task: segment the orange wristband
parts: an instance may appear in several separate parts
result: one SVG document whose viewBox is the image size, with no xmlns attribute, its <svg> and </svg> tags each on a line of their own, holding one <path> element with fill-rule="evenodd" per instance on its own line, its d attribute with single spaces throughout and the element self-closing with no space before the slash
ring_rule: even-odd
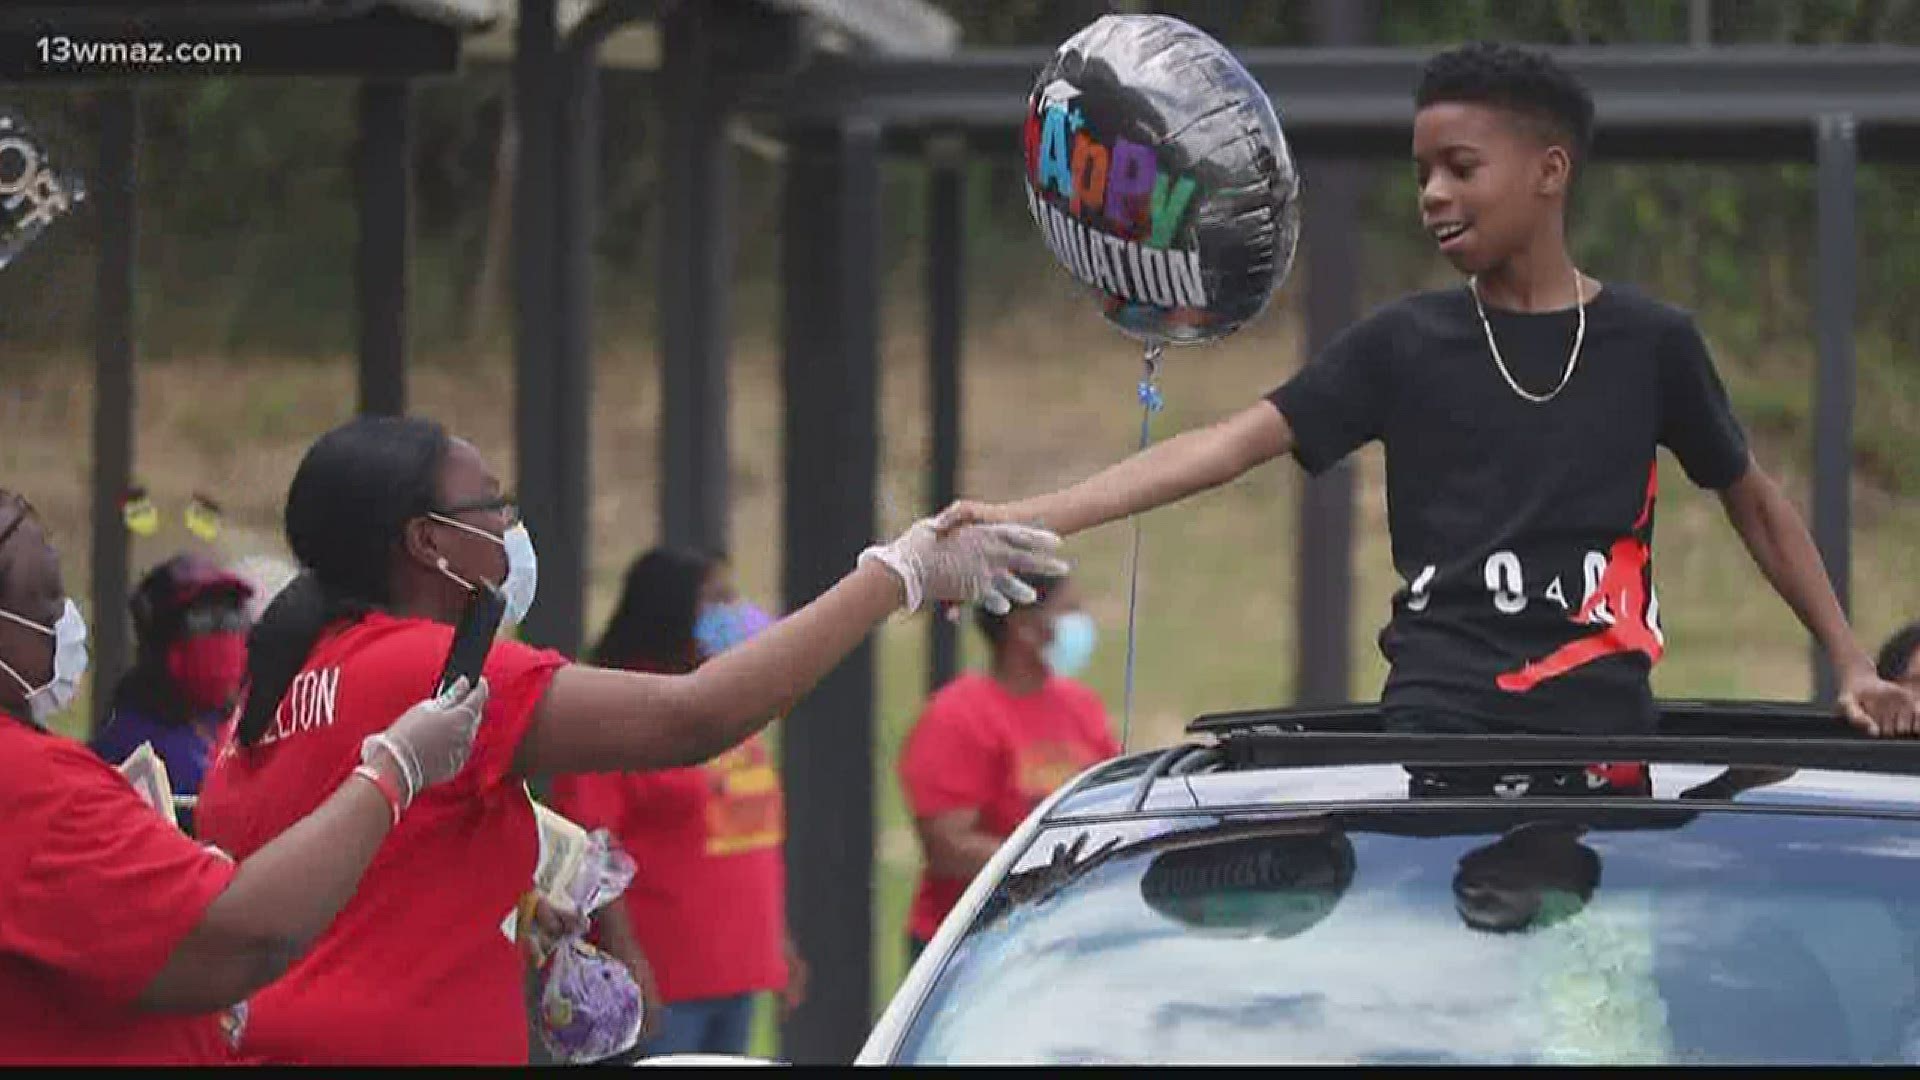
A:
<svg viewBox="0 0 1920 1080">
<path fill-rule="evenodd" d="M 397 786 L 391 779 L 386 777 L 370 766 L 362 765 L 355 768 L 352 775 L 362 777 L 370 781 L 385 799 L 390 807 L 393 825 L 397 826 L 400 820 L 402 809 L 400 794 Z"/>
</svg>

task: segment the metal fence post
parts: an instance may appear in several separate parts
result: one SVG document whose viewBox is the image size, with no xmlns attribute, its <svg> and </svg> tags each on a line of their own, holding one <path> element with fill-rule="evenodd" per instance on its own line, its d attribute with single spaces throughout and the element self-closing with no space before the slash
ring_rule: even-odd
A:
<svg viewBox="0 0 1920 1080">
<path fill-rule="evenodd" d="M 932 456 L 930 482 L 930 512 L 936 512 L 957 498 L 961 442 L 961 375 L 965 274 L 965 198 L 967 159 L 964 143 L 956 138 L 941 141 L 929 147 L 929 180 L 927 266 L 929 408 L 932 422 Z M 928 690 L 938 689 L 958 672 L 959 626 L 946 618 L 931 618 L 929 622 Z"/>
<path fill-rule="evenodd" d="M 554 347 L 556 236 L 557 137 L 554 128 L 558 61 L 556 0 L 520 0 L 513 63 L 515 121 L 518 134 L 514 197 L 515 431 L 516 474 L 524 517 L 536 541 L 560 542 L 557 494 L 547 481 L 553 474 L 553 447 L 559 435 L 555 424 Z M 526 642 L 544 646 L 559 644 L 550 616 L 538 603 L 520 632 Z"/>
<path fill-rule="evenodd" d="M 729 297 L 731 278 L 733 162 L 725 130 L 728 104 L 722 97 L 724 79 L 719 69 L 717 15 L 708 5 L 683 4 L 662 19 L 664 58 L 660 81 L 664 138 L 660 247 L 661 419 L 661 536 L 665 543 L 722 551 L 727 550 L 729 497 L 728 412 Z"/>
<path fill-rule="evenodd" d="M 1302 705 L 1325 705 L 1347 700 L 1351 697 L 1353 589 L 1354 468 L 1350 459 L 1307 481 L 1302 494 L 1299 532 L 1295 700 Z M 1358 315 L 1358 211 L 1367 169 L 1363 163 L 1345 158 L 1322 158 L 1309 162 L 1311 210 L 1303 215 L 1302 240 L 1309 266 L 1306 287 L 1306 339 L 1309 361 Z M 1315 0 L 1312 11 L 1317 40 L 1329 45 L 1355 45 L 1367 40 L 1374 16 L 1370 4 L 1357 0 Z"/>
<path fill-rule="evenodd" d="M 1815 405 L 1813 533 L 1843 611 L 1850 611 L 1851 517 L 1850 488 L 1855 387 L 1854 322 L 1857 304 L 1856 135 L 1854 118 L 1846 115 L 1823 115 L 1817 121 L 1817 191 L 1816 320 L 1818 346 Z M 1816 641 L 1813 647 L 1815 700 L 1830 703 L 1837 697 L 1836 673 Z"/>
<path fill-rule="evenodd" d="M 359 219 L 356 276 L 359 335 L 359 412 L 368 414 L 401 415 L 406 409 L 407 312 L 410 214 L 411 86 L 404 80 L 366 80 L 359 87 L 357 98 L 359 134 L 356 156 Z"/>
<path fill-rule="evenodd" d="M 131 481 L 134 438 L 135 287 L 137 255 L 137 168 L 140 128 L 138 89 L 129 83 L 105 89 L 100 99 L 96 190 L 100 229 L 96 284 L 91 573 L 92 605 L 92 723 L 96 731 L 111 712 L 111 690 L 128 662 L 129 540 L 120 502 Z"/>
<path fill-rule="evenodd" d="M 790 141 L 783 215 L 784 550 L 783 593 L 788 611 L 814 598 L 853 568 L 857 553 L 874 538 L 879 445 L 878 380 L 880 138 L 877 124 L 854 119 L 824 129 L 798 130 Z M 873 992 L 874 772 L 875 647 L 869 639 L 804 696 L 782 728 L 781 756 L 788 811 L 788 910 L 791 930 L 805 955 L 834 959 L 814 968 L 806 1002 L 783 1024 L 783 1056 L 798 1064 L 849 1063 L 868 1032 Z"/>
</svg>

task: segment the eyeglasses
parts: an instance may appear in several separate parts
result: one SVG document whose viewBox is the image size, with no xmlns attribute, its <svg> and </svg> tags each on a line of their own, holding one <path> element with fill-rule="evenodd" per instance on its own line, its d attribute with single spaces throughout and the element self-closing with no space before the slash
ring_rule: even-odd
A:
<svg viewBox="0 0 1920 1080">
<path fill-rule="evenodd" d="M 505 528 L 511 528 L 522 521 L 520 508 L 516 498 L 509 493 L 495 497 L 438 507 L 432 513 L 450 517 L 459 514 L 473 512 L 497 513 L 503 515 Z"/>
</svg>

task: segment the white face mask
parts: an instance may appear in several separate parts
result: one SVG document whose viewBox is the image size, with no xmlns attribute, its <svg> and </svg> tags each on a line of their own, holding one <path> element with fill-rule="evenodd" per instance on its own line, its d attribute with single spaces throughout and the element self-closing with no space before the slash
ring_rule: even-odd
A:
<svg viewBox="0 0 1920 1080">
<path fill-rule="evenodd" d="M 50 636 L 55 640 L 52 677 L 44 684 L 35 688 L 9 664 L 0 660 L 0 667 L 24 689 L 32 721 L 44 727 L 49 719 L 63 711 L 73 702 L 88 664 L 87 627 L 74 601 L 67 597 L 62 611 L 52 628 L 5 610 L 0 610 L 0 617 Z"/>
<path fill-rule="evenodd" d="M 515 523 L 502 537 L 445 516 L 429 513 L 431 519 L 485 538 L 504 547 L 508 566 L 506 579 L 497 585 L 506 603 L 504 622 L 512 626 L 520 623 L 531 608 L 537 593 L 538 573 L 537 555 L 529 534 L 523 523 Z M 443 556 L 436 567 L 450 579 L 468 589 L 476 588 L 473 584 L 451 571 Z"/>
</svg>

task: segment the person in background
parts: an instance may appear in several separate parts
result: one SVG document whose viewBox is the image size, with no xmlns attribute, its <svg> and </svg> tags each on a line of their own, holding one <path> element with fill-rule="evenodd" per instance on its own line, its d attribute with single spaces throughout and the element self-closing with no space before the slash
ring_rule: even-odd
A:
<svg viewBox="0 0 1920 1080">
<path fill-rule="evenodd" d="M 32 508 L 17 494 L 0 490 L 0 1065 L 120 1064 L 213 1065 L 234 1062 L 249 1024 L 248 999 L 286 970 L 335 918 L 416 795 L 462 771 L 488 698 L 485 682 L 389 715 L 361 763 L 330 783 L 314 807 L 239 862 L 173 828 L 122 776 L 77 742 L 46 730 L 48 722 L 71 704 L 88 663 L 86 626 L 64 586 L 57 555 Z"/>
<path fill-rule="evenodd" d="M 165 765 L 173 793 L 191 797 L 198 794 L 218 732 L 237 695 L 245 673 L 247 617 L 245 609 L 254 591 L 249 583 L 200 554 L 181 553 L 154 567 L 141 579 L 130 601 L 136 641 L 136 661 L 115 686 L 111 716 L 90 745 L 107 763 L 119 765 L 143 744 L 149 743 Z M 179 810 L 181 828 L 192 831 L 192 808 Z"/>
<path fill-rule="evenodd" d="M 925 866 L 910 913 L 908 931 L 910 957 L 917 958 L 970 881 L 1017 826 L 1046 796 L 1086 767 L 1120 752 L 1101 699 L 1091 688 L 1077 681 L 1097 645 L 1097 631 L 1069 578 L 1022 575 L 1039 596 L 1035 604 L 1001 615 L 979 610 L 976 620 L 992 651 L 989 670 L 962 674 L 933 694 L 907 740 L 899 762 L 900 779 L 924 852 Z"/>
<path fill-rule="evenodd" d="M 1877 672 L 1882 678 L 1920 692 L 1920 620 L 1916 620 L 1896 631 L 1882 646 L 1877 658 Z"/>
<path fill-rule="evenodd" d="M 797 1006 L 804 995 L 805 969 L 787 929 L 785 913 L 784 812 L 778 769 L 762 735 L 757 734 L 706 762 L 689 767 L 562 776 L 553 781 L 551 801 L 556 810 L 589 827 L 606 828 L 635 860 L 639 871 L 624 896 L 623 915 L 653 972 L 665 1008 L 661 1026 L 637 1048 L 639 1057 L 681 1053 L 745 1054 L 755 994 L 779 992 L 786 1010 Z M 594 665 L 661 674 L 686 674 L 772 623 L 770 615 L 738 597 L 724 559 L 670 547 L 656 547 L 637 557 L 628 570 L 619 602 L 590 657 Z"/>
</svg>

